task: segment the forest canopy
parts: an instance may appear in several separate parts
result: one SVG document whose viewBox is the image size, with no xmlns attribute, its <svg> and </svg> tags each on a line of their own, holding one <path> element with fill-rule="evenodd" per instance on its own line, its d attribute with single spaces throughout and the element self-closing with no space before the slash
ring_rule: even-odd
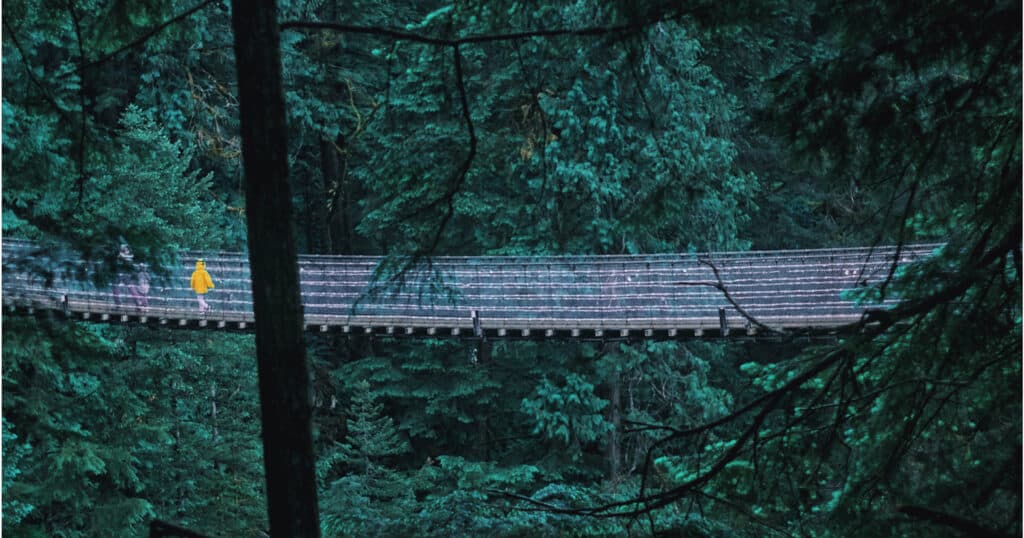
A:
<svg viewBox="0 0 1024 538">
<path fill-rule="evenodd" d="M 1017 536 L 1022 532 L 1021 345 L 1021 4 L 1009 1 L 696 2 L 283 0 L 277 3 L 279 73 L 285 143 L 276 146 L 286 162 L 289 213 L 273 214 L 247 203 L 240 73 L 230 2 L 9 0 L 2 5 L 2 236 L 63 245 L 113 268 L 122 243 L 158 272 L 174 266 L 183 249 L 249 251 L 246 228 L 259 218 L 294 234 L 294 247 L 267 245 L 268 252 L 384 256 L 400 261 L 442 255 L 650 254 L 938 243 L 935 254 L 847 297 L 869 305 L 896 296 L 897 307 L 872 311 L 851 334 L 811 345 L 796 340 L 601 342 L 410 340 L 306 333 L 315 488 L 322 536 Z M 11 314 L 3 319 L 3 531 L 15 536 L 144 536 L 155 519 L 210 536 L 265 536 L 269 533 L 256 341 L 251 335 L 114 325 Z"/>
</svg>

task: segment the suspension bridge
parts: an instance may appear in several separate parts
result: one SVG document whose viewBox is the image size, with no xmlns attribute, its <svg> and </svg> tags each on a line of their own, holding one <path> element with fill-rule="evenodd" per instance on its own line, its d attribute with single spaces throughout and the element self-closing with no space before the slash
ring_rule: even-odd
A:
<svg viewBox="0 0 1024 538">
<path fill-rule="evenodd" d="M 885 281 L 896 268 L 930 256 L 940 244 L 918 244 L 901 246 L 682 254 L 506 257 L 432 257 L 413 264 L 366 256 L 303 256 L 298 257 L 305 328 L 310 331 L 416 337 L 622 339 L 835 334 L 857 323 L 867 308 L 889 308 L 898 300 L 890 297 L 880 303 L 860 304 L 852 298 L 855 290 Z M 99 262 L 70 258 L 27 241 L 5 238 L 2 243 L 4 306 L 11 312 L 54 315 L 99 322 L 145 324 L 173 328 L 251 331 L 255 326 L 248 259 L 244 252 L 182 252 L 164 276 L 150 275 L 145 264 L 132 264 L 103 284 Z M 205 297 L 213 309 L 202 314 L 188 282 L 196 260 L 202 258 L 217 287 Z M 148 288 L 137 283 L 148 276 Z"/>
</svg>

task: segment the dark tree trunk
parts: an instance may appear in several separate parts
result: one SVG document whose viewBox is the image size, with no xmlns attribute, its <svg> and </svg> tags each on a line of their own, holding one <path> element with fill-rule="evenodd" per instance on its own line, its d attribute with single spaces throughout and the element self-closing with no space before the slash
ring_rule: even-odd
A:
<svg viewBox="0 0 1024 538">
<path fill-rule="evenodd" d="M 310 254 L 329 254 L 331 249 L 331 240 L 329 231 L 328 192 L 327 186 L 330 185 L 330 178 L 321 172 L 311 171 L 304 175 L 303 196 L 305 203 L 305 213 L 304 217 L 307 247 Z M 323 152 L 323 142 L 320 148 Z"/>
<path fill-rule="evenodd" d="M 349 253 L 339 250 L 336 246 L 339 240 L 335 235 L 332 224 L 332 216 L 328 209 L 329 192 L 336 192 L 340 187 L 340 166 L 337 149 L 332 141 L 323 137 L 320 141 L 321 165 L 320 170 L 323 189 L 321 196 L 323 211 L 318 217 L 323 219 L 321 223 L 323 236 L 326 241 L 326 254 Z"/>
<path fill-rule="evenodd" d="M 329 175 L 332 179 L 327 182 L 333 193 L 333 205 L 329 219 L 329 232 L 332 242 L 332 254 L 355 254 L 355 230 L 356 220 L 354 216 L 354 200 L 358 200 L 361 196 L 357 185 L 347 177 L 347 164 L 340 159 L 342 152 L 346 150 L 346 141 L 344 136 L 340 134 L 333 143 L 325 140 L 324 151 L 322 159 L 322 169 L 326 179 Z"/>
<path fill-rule="evenodd" d="M 621 453 L 620 446 L 621 416 L 621 375 L 617 372 L 613 372 L 609 381 L 609 397 L 610 401 L 609 414 L 609 420 L 613 427 L 608 436 L 606 453 L 608 460 L 608 466 L 609 480 L 616 481 L 620 472 Z"/>
<path fill-rule="evenodd" d="M 312 445 L 310 387 L 304 346 L 302 313 L 287 161 L 286 121 L 281 76 L 280 48 L 275 0 L 235 0 L 231 5 L 238 79 L 243 165 L 246 182 L 248 239 L 256 330 L 256 342 L 269 522 L 272 536 L 306 537 L 319 536 L 319 528 Z"/>
</svg>

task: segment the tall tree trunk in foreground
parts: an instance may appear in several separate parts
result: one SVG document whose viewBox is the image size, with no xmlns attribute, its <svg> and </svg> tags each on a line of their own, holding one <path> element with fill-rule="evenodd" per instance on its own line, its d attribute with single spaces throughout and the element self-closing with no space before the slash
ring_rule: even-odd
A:
<svg viewBox="0 0 1024 538">
<path fill-rule="evenodd" d="M 232 4 L 232 19 L 238 75 L 243 165 L 245 175 L 249 251 L 256 325 L 256 341 L 269 521 L 272 536 L 304 537 L 319 536 L 319 528 L 312 445 L 310 388 L 303 337 L 303 323 L 287 161 L 286 124 L 275 0 L 234 0 Z"/>
</svg>

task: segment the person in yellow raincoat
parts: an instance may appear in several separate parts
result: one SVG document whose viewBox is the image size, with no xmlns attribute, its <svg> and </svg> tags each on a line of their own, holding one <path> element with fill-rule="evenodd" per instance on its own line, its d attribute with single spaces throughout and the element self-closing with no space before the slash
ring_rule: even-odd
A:
<svg viewBox="0 0 1024 538">
<path fill-rule="evenodd" d="M 192 273 L 190 284 L 191 288 L 197 295 L 200 313 L 205 313 L 211 309 L 205 298 L 205 294 L 215 287 L 212 281 L 210 274 L 207 272 L 204 260 L 200 259 L 196 263 L 196 270 Z"/>
</svg>

